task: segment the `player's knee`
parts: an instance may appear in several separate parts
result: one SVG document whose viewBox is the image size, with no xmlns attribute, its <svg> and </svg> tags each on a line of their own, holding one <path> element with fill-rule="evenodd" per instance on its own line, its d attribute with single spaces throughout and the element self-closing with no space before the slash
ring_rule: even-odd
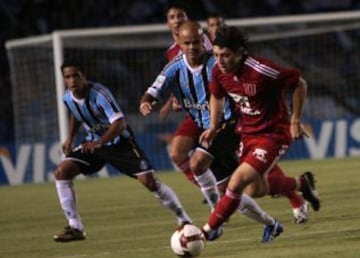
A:
<svg viewBox="0 0 360 258">
<path fill-rule="evenodd" d="M 138 177 L 138 179 L 142 185 L 144 185 L 148 190 L 152 192 L 157 191 L 158 187 L 157 179 L 154 177 L 152 173 L 147 173 L 149 174 L 145 174 Z"/>
<path fill-rule="evenodd" d="M 56 180 L 71 180 L 80 174 L 80 170 L 78 166 L 74 163 L 70 162 L 63 162 L 56 168 L 54 172 L 54 176 Z"/>
<path fill-rule="evenodd" d="M 196 175 L 202 174 L 206 169 L 201 161 L 196 159 L 190 159 L 190 170 Z"/>
<path fill-rule="evenodd" d="M 180 165 L 188 158 L 187 155 L 187 153 L 178 151 L 176 150 L 171 150 L 169 155 L 171 159 L 175 164 Z"/>
<path fill-rule="evenodd" d="M 54 174 L 56 180 L 69 180 L 73 178 L 73 176 L 69 175 L 68 171 L 63 167 L 62 166 L 58 166 L 55 171 Z"/>
</svg>

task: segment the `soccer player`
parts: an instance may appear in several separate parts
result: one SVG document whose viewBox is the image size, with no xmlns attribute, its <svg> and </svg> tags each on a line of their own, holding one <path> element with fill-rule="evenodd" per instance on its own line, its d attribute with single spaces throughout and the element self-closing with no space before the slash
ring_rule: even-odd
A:
<svg viewBox="0 0 360 258">
<path fill-rule="evenodd" d="M 192 135 L 188 135 L 189 132 L 197 130 L 197 125 L 189 115 L 187 115 L 182 123 L 179 125 L 175 134 L 171 141 L 169 154 L 170 158 L 175 164 L 185 175 L 189 181 L 196 183 L 193 177 L 193 174 L 190 169 L 188 156 L 190 151 L 193 149 L 193 142 Z M 167 21 L 167 24 L 174 40 L 174 43 L 167 49 L 167 58 L 169 62 L 182 53 L 182 50 L 179 43 L 179 29 L 181 24 L 189 20 L 186 9 L 186 7 L 182 2 L 174 1 L 168 4 L 165 9 L 165 13 Z M 181 110 L 181 106 L 171 94 L 171 95 L 160 110 L 160 118 L 165 119 L 171 109 L 177 110 Z M 203 33 L 202 38 L 202 44 L 205 50 L 208 51 L 212 50 L 212 46 L 211 42 L 207 36 Z"/>
<path fill-rule="evenodd" d="M 142 97 L 140 107 L 140 112 L 145 116 L 152 112 L 153 103 L 165 99 L 171 94 L 173 94 L 196 126 L 195 128 L 186 128 L 188 137 L 191 145 L 196 147 L 190 158 L 190 170 L 194 173 L 194 177 L 209 205 L 213 209 L 219 199 L 219 193 L 217 187 L 224 191 L 230 175 L 237 166 L 238 160 L 236 154 L 237 147 L 239 143 L 239 138 L 235 132 L 236 121 L 231 106 L 232 104 L 229 99 L 225 99 L 225 106 L 222 112 L 221 124 L 217 136 L 213 139 L 212 144 L 203 144 L 198 141 L 198 137 L 210 124 L 209 101 L 209 95 L 208 83 L 211 79 L 211 71 L 215 63 L 215 59 L 211 52 L 205 51 L 202 42 L 203 33 L 199 23 L 191 21 L 187 21 L 180 26 L 179 33 L 179 40 L 183 55 L 178 56 L 171 62 L 167 65 Z M 263 223 L 268 226 L 267 231 L 277 231 L 272 235 L 268 233 L 262 242 L 270 242 L 275 234 L 276 236 L 282 232 L 282 226 L 274 219 L 265 213 L 256 203 L 253 199 L 244 194 L 244 201 L 239 208 L 246 215 L 255 220 Z"/>
<path fill-rule="evenodd" d="M 100 83 L 87 81 L 82 66 L 75 60 L 68 60 L 60 67 L 67 89 L 63 97 L 63 101 L 71 114 L 69 138 L 61 146 L 66 157 L 58 166 L 55 171 L 56 186 L 58 197 L 68 223 L 64 230 L 54 236 L 54 241 L 65 242 L 85 239 L 84 227 L 77 208 L 73 179 L 80 174 L 88 175 L 98 171 L 107 163 L 129 176 L 137 180 L 145 187 L 167 208 L 177 217 L 178 223 L 180 225 L 191 221 L 173 190 L 155 178 L 152 166 L 142 150 L 137 144 L 131 129 L 127 123 L 123 113 L 109 89 Z M 87 132 L 85 142 L 73 149 L 73 142 L 81 124 Z"/>
<path fill-rule="evenodd" d="M 281 194 L 291 191 L 299 190 L 315 211 L 320 210 L 320 202 L 315 189 L 314 175 L 310 172 L 306 172 L 296 179 L 285 176 L 277 164 L 278 160 L 284 155 L 292 140 L 301 139 L 306 133 L 301 123 L 302 113 L 306 98 L 307 88 L 306 82 L 301 76 L 299 70 L 282 67 L 269 60 L 252 56 L 247 53 L 246 46 L 246 39 L 240 30 L 235 27 L 223 26 L 218 29 L 214 43 L 214 53 L 217 63 L 214 68 L 210 89 L 211 94 L 210 103 L 211 122 L 209 127 L 200 137 L 200 142 L 210 142 L 215 138 L 223 117 L 224 100 L 227 96 L 231 97 L 238 107 L 239 115 L 237 130 L 241 135 L 241 142 L 239 150 L 240 163 L 230 178 L 226 191 L 210 216 L 207 223 L 202 228 L 205 236 L 212 239 L 220 235 L 222 224 L 227 221 L 241 203 L 244 190 L 249 185 L 255 186 L 255 195 L 261 196 L 269 192 Z M 284 94 L 286 89 L 292 90 L 292 111 L 290 117 Z"/>
<path fill-rule="evenodd" d="M 216 13 L 213 13 L 209 14 L 206 21 L 207 25 L 207 30 L 209 37 L 212 43 L 215 39 L 215 34 L 218 27 L 225 25 L 225 21 L 223 17 L 220 15 Z"/>
</svg>

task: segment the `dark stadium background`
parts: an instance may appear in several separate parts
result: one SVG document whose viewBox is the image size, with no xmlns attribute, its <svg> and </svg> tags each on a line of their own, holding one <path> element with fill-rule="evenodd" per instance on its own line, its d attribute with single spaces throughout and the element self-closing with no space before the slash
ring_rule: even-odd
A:
<svg viewBox="0 0 360 258">
<path fill-rule="evenodd" d="M 55 30 L 92 27 L 120 26 L 146 24 L 165 23 L 163 10 L 168 1 L 164 0 L 130 0 L 126 1 L 106 0 L 99 1 L 93 0 L 75 0 L 71 1 L 55 0 L 0 0 L 0 7 L 0 109 L 0 146 L 10 143 L 14 140 L 13 125 L 13 108 L 11 98 L 11 88 L 9 70 L 4 44 L 6 40 L 50 33 Z M 224 1 L 212 0 L 188 0 L 183 2 L 188 6 L 190 19 L 205 20 L 208 13 L 216 12 L 222 15 L 227 19 L 271 16 L 291 14 L 319 13 L 335 11 L 342 11 L 360 9 L 360 0 L 291 0 L 228 0 Z"/>
</svg>

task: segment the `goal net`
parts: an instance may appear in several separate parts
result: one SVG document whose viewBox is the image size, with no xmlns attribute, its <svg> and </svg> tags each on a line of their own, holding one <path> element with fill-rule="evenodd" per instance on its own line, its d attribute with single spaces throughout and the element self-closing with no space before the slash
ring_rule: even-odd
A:
<svg viewBox="0 0 360 258">
<path fill-rule="evenodd" d="M 57 104 L 64 89 L 59 67 L 64 57 L 77 57 L 84 63 L 86 74 L 89 80 L 99 81 L 111 89 L 127 116 L 127 120 L 134 130 L 140 144 L 145 150 L 157 169 L 172 169 L 167 153 L 167 143 L 184 113 L 174 112 L 164 121 L 160 121 L 157 112 L 145 118 L 138 113 L 138 106 L 140 97 L 158 74 L 165 63 L 165 51 L 172 41 L 166 26 L 160 25 L 141 26 L 59 31 L 50 35 L 7 41 L 6 46 L 10 64 L 14 111 L 16 146 L 41 142 L 48 144 L 62 141 L 66 131 L 66 116 L 61 103 Z M 346 118 L 360 115 L 360 90 L 358 86 L 360 81 L 360 17 L 360 12 L 343 12 L 328 14 L 316 15 L 273 17 L 260 19 L 228 20 L 227 24 L 241 27 L 249 36 L 251 53 L 266 57 L 287 66 L 299 68 L 309 85 L 308 98 L 305 113 L 305 121 L 310 123 L 316 120 Z M 306 157 L 301 146 L 293 152 L 295 158 Z"/>
</svg>

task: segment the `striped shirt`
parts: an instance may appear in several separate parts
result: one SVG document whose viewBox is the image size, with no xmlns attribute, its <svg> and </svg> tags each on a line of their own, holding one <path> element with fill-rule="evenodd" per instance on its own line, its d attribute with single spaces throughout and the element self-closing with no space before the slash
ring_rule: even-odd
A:
<svg viewBox="0 0 360 258">
<path fill-rule="evenodd" d="M 97 141 L 106 131 L 109 128 L 110 124 L 119 119 L 124 118 L 124 115 L 114 97 L 108 88 L 98 83 L 93 83 L 89 82 L 89 94 L 87 98 L 83 99 L 77 99 L 68 89 L 63 96 L 63 102 L 69 110 L 79 122 L 82 122 L 87 133 L 86 138 L 87 141 Z M 121 136 L 116 137 L 112 141 L 105 144 L 105 145 L 109 145 L 118 143 L 122 137 L 128 138 L 130 136 L 130 132 L 126 129 Z"/>
<path fill-rule="evenodd" d="M 178 56 L 163 69 L 151 86 L 147 89 L 147 93 L 156 99 L 163 101 L 169 97 L 172 92 L 183 108 L 195 121 L 199 128 L 206 129 L 210 127 L 210 120 L 209 103 L 210 93 L 208 85 L 212 78 L 212 70 L 216 62 L 211 52 L 206 52 L 203 64 L 197 68 L 193 68 L 187 63 L 185 55 Z M 224 112 L 224 119 L 227 120 L 232 116 L 230 101 L 226 100 Z"/>
</svg>

